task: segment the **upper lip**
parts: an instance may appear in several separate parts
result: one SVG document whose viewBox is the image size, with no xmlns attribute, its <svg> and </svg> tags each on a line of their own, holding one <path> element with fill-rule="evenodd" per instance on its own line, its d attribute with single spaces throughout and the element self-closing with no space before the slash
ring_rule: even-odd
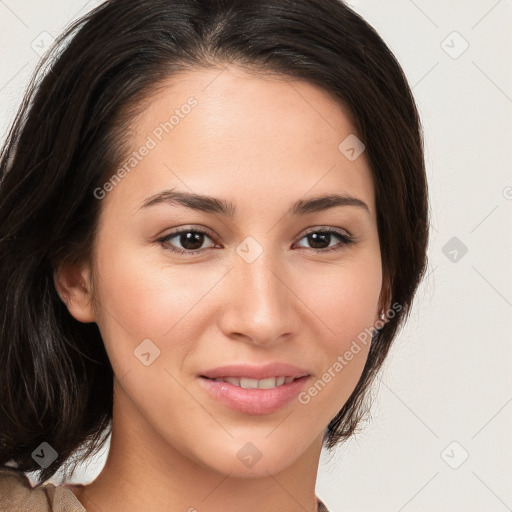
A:
<svg viewBox="0 0 512 512">
<path fill-rule="evenodd" d="M 286 363 L 273 362 L 267 364 L 258 366 L 245 364 L 233 365 L 226 365 L 205 371 L 200 374 L 201 377 L 214 378 L 232 377 L 249 378 L 259 380 L 274 377 L 289 377 L 298 378 L 304 376 L 309 375 L 308 371 Z"/>
</svg>

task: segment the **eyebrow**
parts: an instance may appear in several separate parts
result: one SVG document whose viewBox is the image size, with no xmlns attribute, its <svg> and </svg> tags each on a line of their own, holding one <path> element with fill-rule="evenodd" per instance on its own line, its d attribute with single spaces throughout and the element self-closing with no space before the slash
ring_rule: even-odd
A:
<svg viewBox="0 0 512 512">
<path fill-rule="evenodd" d="M 236 207 L 232 202 L 208 196 L 171 189 L 159 193 L 152 196 L 145 200 L 139 210 L 145 208 L 160 204 L 178 204 L 194 210 L 210 213 L 218 214 L 233 218 L 236 212 Z M 368 205 L 363 201 L 355 197 L 345 194 L 330 194 L 308 199 L 301 199 L 294 203 L 287 213 L 289 215 L 304 215 L 340 206 L 351 206 L 360 207 L 370 213 Z"/>
</svg>

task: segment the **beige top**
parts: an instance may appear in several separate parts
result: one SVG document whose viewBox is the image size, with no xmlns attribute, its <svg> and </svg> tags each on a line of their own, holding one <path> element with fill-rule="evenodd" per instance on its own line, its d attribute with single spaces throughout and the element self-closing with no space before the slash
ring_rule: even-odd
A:
<svg viewBox="0 0 512 512">
<path fill-rule="evenodd" d="M 71 489 L 65 485 L 56 485 L 51 483 L 47 483 L 35 488 L 33 488 L 26 475 L 22 472 L 14 468 L 1 467 L 0 470 L 0 512 L 87 512 Z"/>
<path fill-rule="evenodd" d="M 0 512 L 87 512 L 73 492 L 66 484 L 60 485 L 56 485 L 52 483 L 47 483 L 34 488 L 24 473 L 14 468 L 2 467 L 0 470 Z M 318 504 L 318 512 L 329 512 L 321 500 L 317 496 Z"/>
</svg>

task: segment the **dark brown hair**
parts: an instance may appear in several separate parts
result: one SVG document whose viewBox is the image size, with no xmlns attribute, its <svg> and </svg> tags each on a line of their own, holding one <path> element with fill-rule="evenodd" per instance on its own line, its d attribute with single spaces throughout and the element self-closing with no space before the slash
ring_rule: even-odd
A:
<svg viewBox="0 0 512 512">
<path fill-rule="evenodd" d="M 92 193 L 114 173 L 127 147 L 126 128 L 150 94 L 180 71 L 233 63 L 249 70 L 299 79 L 316 85 L 338 100 L 351 114 L 358 137 L 365 143 L 375 188 L 383 271 L 388 287 L 389 301 L 400 305 L 400 311 L 376 331 L 361 378 L 346 404 L 329 423 L 323 442 L 328 449 L 352 435 L 366 411 L 368 390 L 389 350 L 391 342 L 410 311 L 411 302 L 425 270 L 428 235 L 428 204 L 421 129 L 416 106 L 400 65 L 372 27 L 339 0 L 109 0 L 72 24 L 57 40 L 50 54 L 38 65 L 1 152 L 0 161 L 0 388 L 0 466 L 14 462 L 20 471 L 40 471 L 40 483 L 48 479 L 80 449 L 83 459 L 96 452 L 108 437 L 113 406 L 113 373 L 97 325 L 75 321 L 57 294 L 52 272 L 63 261 L 79 261 L 90 258 L 102 202 Z M 31 455 L 41 442 L 49 443 L 59 456 L 43 470 Z"/>
</svg>

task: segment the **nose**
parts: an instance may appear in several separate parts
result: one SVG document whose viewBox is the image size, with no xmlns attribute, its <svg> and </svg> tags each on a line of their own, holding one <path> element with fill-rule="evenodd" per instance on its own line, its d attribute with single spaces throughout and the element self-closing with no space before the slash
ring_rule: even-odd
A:
<svg viewBox="0 0 512 512">
<path fill-rule="evenodd" d="M 293 279 L 290 271 L 286 269 L 286 264 L 270 251 L 264 250 L 260 256 L 254 261 L 248 262 L 241 257 L 235 255 L 233 268 L 226 277 L 221 294 L 223 298 L 219 322 L 220 329 L 227 337 L 256 345 L 267 346 L 278 343 L 288 339 L 299 332 L 301 316 L 299 312 L 300 308 L 303 304 L 293 290 Z"/>
</svg>

